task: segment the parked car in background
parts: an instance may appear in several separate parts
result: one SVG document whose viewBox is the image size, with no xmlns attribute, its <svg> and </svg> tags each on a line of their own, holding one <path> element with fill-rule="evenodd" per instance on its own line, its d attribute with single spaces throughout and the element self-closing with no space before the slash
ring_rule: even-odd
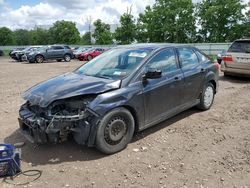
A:
<svg viewBox="0 0 250 188">
<path fill-rule="evenodd" d="M 74 58 L 78 59 L 79 55 L 82 53 L 87 51 L 88 50 L 92 48 L 93 47 L 79 47 L 78 49 L 74 50 L 73 51 Z"/>
<path fill-rule="evenodd" d="M 11 57 L 11 53 L 12 54 L 16 51 L 21 51 L 25 49 L 26 48 L 21 47 L 20 48 L 16 48 L 12 49 L 9 53 L 10 58 Z"/>
<path fill-rule="evenodd" d="M 81 61 L 89 61 L 103 53 L 105 50 L 104 48 L 92 48 L 88 50 L 79 54 L 78 59 Z"/>
<path fill-rule="evenodd" d="M 202 110 L 208 110 L 212 106 L 218 87 L 219 67 L 217 63 L 213 63 L 204 53 L 193 47 L 185 45 L 167 44 L 139 44 L 133 45 L 119 46 L 99 56 L 72 72 L 58 76 L 43 82 L 31 88 L 24 93 L 23 97 L 26 103 L 21 106 L 19 113 L 20 131 L 37 143 L 45 143 L 50 142 L 59 143 L 73 137 L 78 144 L 85 144 L 89 146 L 95 146 L 104 153 L 111 154 L 124 149 L 131 140 L 136 131 L 141 131 L 181 112 L 191 107 L 196 106 Z"/>
<path fill-rule="evenodd" d="M 71 61 L 71 60 L 73 57 L 73 52 L 71 48 L 69 46 L 65 45 L 52 45 L 50 46 L 44 46 L 44 47 L 32 52 L 27 55 L 27 59 L 30 63 L 34 63 L 34 62 L 38 63 L 42 63 L 46 60 L 56 60 L 59 62 L 63 60 L 67 62 Z"/>
<path fill-rule="evenodd" d="M 30 46 L 28 47 L 27 47 L 22 50 L 15 50 L 10 53 L 10 57 L 15 60 L 19 62 L 23 62 L 21 61 L 25 60 L 27 59 L 22 56 L 25 56 L 30 53 L 42 47 L 43 46 Z"/>
<path fill-rule="evenodd" d="M 0 56 L 3 56 L 4 54 L 3 50 L 0 50 Z"/>
<path fill-rule="evenodd" d="M 250 39 L 241 39 L 234 41 L 230 47 L 223 57 L 223 60 L 221 66 L 221 71 L 225 73 L 224 74 L 225 76 L 229 75 L 233 75 L 250 76 Z"/>
</svg>

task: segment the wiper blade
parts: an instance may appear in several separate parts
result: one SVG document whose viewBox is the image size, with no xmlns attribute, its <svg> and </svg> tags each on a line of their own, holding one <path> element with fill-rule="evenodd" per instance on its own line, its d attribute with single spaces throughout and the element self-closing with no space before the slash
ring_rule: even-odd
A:
<svg viewBox="0 0 250 188">
<path fill-rule="evenodd" d="M 110 76 L 106 75 L 94 75 L 95 77 L 107 79 L 112 79 Z"/>
</svg>

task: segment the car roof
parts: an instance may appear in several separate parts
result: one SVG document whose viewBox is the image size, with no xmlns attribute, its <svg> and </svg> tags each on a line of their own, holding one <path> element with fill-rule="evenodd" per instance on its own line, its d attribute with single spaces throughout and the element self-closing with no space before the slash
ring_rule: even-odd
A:
<svg viewBox="0 0 250 188">
<path fill-rule="evenodd" d="M 138 44 L 122 45 L 121 45 L 116 48 L 136 48 L 151 49 L 153 50 L 158 49 L 169 47 L 193 47 L 190 45 L 181 44 L 171 43 L 138 43 Z"/>
<path fill-rule="evenodd" d="M 239 39 L 235 40 L 235 42 L 246 41 L 250 41 L 250 38 L 245 38 L 243 39 Z"/>
</svg>

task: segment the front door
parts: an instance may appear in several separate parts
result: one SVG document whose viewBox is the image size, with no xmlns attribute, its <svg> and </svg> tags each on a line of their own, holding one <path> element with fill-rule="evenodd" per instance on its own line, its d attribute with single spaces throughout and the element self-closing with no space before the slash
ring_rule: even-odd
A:
<svg viewBox="0 0 250 188">
<path fill-rule="evenodd" d="M 155 122 L 162 118 L 168 114 L 175 110 L 176 107 L 180 105 L 180 100 L 184 81 L 182 72 L 177 63 L 176 52 L 172 49 L 168 48 L 161 51 L 152 58 L 146 65 L 146 69 L 157 69 L 162 71 L 162 75 L 160 78 L 148 79 L 144 84 L 143 88 L 143 92 L 145 108 L 145 125 L 150 124 Z"/>
</svg>

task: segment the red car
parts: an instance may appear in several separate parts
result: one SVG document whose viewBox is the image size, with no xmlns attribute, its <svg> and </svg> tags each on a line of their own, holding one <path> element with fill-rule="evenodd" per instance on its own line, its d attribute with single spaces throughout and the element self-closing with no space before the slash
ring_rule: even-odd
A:
<svg viewBox="0 0 250 188">
<path fill-rule="evenodd" d="M 96 57 L 97 56 L 101 54 L 106 50 L 102 48 L 92 48 L 86 51 L 81 53 L 78 57 L 79 60 L 82 61 L 89 61 Z"/>
</svg>

